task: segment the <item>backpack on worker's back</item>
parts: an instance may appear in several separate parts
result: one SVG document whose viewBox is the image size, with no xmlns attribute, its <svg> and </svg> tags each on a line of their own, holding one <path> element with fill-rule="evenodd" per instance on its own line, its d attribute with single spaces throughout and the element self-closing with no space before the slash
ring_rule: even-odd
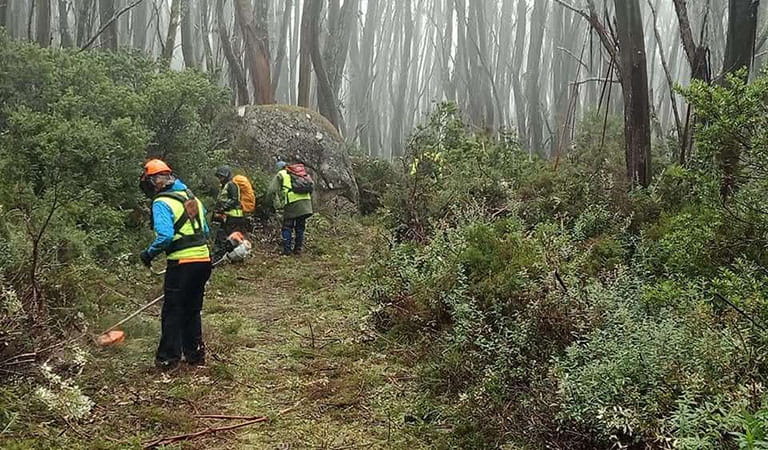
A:
<svg viewBox="0 0 768 450">
<path fill-rule="evenodd" d="M 247 177 L 243 175 L 236 175 L 231 180 L 239 187 L 241 207 L 244 213 L 251 213 L 255 211 L 256 207 L 256 201 L 254 192 L 251 184 Z"/>
<path fill-rule="evenodd" d="M 297 194 L 310 194 L 314 192 L 314 182 L 310 175 L 303 164 L 297 163 L 298 164 L 293 164 L 286 167 L 287 171 L 291 178 L 291 191 Z"/>
</svg>

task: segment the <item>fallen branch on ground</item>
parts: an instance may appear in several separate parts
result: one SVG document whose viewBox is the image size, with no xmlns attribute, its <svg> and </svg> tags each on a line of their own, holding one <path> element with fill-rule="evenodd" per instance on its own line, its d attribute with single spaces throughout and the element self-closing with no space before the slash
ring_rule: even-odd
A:
<svg viewBox="0 0 768 450">
<path fill-rule="evenodd" d="M 210 428 L 192 433 L 173 436 L 158 439 L 144 444 L 143 449 L 152 449 L 161 446 L 172 444 L 177 442 L 191 440 L 207 435 L 223 431 L 228 431 L 262 422 L 265 422 L 269 420 L 265 415 L 239 424 L 221 427 Z"/>
<path fill-rule="evenodd" d="M 192 416 L 196 418 L 207 419 L 234 420 L 243 420 L 250 421 L 260 419 L 264 416 L 244 416 L 230 415 L 208 414 L 203 415 L 198 415 Z"/>
</svg>

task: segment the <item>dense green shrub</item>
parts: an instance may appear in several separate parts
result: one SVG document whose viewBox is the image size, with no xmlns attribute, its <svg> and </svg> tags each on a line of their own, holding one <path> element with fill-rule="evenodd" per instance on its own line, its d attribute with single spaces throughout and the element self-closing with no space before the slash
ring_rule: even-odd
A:
<svg viewBox="0 0 768 450">
<path fill-rule="evenodd" d="M 695 86 L 688 96 L 702 104 L 701 151 L 693 156 L 689 166 L 661 165 L 650 188 L 630 190 L 624 178 L 623 143 L 618 122 L 588 116 L 578 133 L 575 148 L 552 163 L 532 160 L 509 140 L 476 136 L 465 128 L 453 106 L 444 105 L 412 136 L 401 179 L 384 196 L 383 218 L 394 238 L 369 264 L 365 284 L 378 326 L 403 342 L 427 342 L 419 365 L 425 388 L 444 404 L 456 427 L 445 444 L 474 449 L 524 442 L 534 448 L 764 448 L 767 396 L 761 382 L 768 373 L 763 326 L 768 326 L 768 275 L 765 252 L 768 220 L 761 210 L 768 188 L 756 175 L 766 166 L 765 105 L 768 83 L 764 79 L 748 87 L 733 80 L 727 87 Z M 747 136 L 739 187 L 724 204 L 720 196 L 721 165 L 716 158 L 722 132 Z M 740 107 L 753 116 L 729 119 Z"/>
<path fill-rule="evenodd" d="M 136 185 L 143 161 L 149 156 L 165 156 L 184 180 L 199 193 L 205 194 L 212 169 L 226 155 L 217 148 L 226 128 L 218 125 L 229 111 L 226 92 L 195 71 L 171 72 L 138 53 L 114 52 L 83 52 L 43 49 L 28 43 L 12 41 L 0 32 L 0 105 L 0 202 L 0 244 L 4 257 L 0 265 L 0 285 L 3 295 L 0 322 L 8 321 L 9 309 L 19 301 L 24 307 L 21 319 L 34 318 L 39 324 L 47 319 L 48 306 L 60 306 L 55 311 L 69 311 L 74 304 L 81 311 L 93 310 L 90 295 L 83 287 L 97 264 L 110 263 L 114 268 L 127 262 L 126 255 L 135 254 L 150 238 L 146 220 L 146 202 Z M 59 324 L 69 323 L 72 317 L 51 317 Z M 1 355 L 15 349 L 2 348 Z"/>
</svg>

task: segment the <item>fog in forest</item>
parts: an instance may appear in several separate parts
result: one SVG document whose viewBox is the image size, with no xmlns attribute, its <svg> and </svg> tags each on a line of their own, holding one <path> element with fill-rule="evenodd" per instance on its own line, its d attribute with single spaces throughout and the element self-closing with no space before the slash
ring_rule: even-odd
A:
<svg viewBox="0 0 768 450">
<path fill-rule="evenodd" d="M 278 102 L 316 108 L 343 132 L 344 136 L 372 155 L 386 158 L 399 156 L 410 129 L 439 101 L 457 102 L 474 126 L 490 133 L 513 131 L 531 152 L 550 156 L 566 151 L 578 119 L 591 112 L 621 113 L 622 99 L 611 57 L 589 22 L 577 12 L 593 8 L 609 34 L 616 35 L 615 27 L 606 17 L 615 17 L 613 1 L 553 0 L 339 0 L 323 1 L 263 0 L 4 0 L 0 5 L 0 23 L 5 23 L 12 37 L 36 40 L 42 45 L 87 48 L 134 48 L 169 61 L 172 69 L 195 68 L 233 89 L 232 101 L 241 104 Z M 670 83 L 686 85 L 692 72 L 681 35 L 676 2 L 651 0 L 640 2 L 646 48 L 653 134 L 660 136 L 677 133 L 676 121 L 685 122 L 686 110 L 681 97 L 670 94 Z M 689 25 L 695 44 L 706 48 L 709 70 L 715 77 L 722 71 L 728 25 L 727 0 L 697 0 L 687 4 Z M 763 67 L 768 29 L 760 23 L 756 43 L 754 68 Z"/>
</svg>

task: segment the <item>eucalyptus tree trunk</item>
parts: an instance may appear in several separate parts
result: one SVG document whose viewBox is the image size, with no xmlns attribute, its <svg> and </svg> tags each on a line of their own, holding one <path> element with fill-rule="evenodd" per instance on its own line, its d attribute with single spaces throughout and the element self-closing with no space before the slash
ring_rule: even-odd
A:
<svg viewBox="0 0 768 450">
<path fill-rule="evenodd" d="M 7 27 L 7 22 L 8 12 L 11 0 L 0 0 L 0 27 Z"/>
<path fill-rule="evenodd" d="M 729 0 L 729 9 L 728 32 L 721 83 L 725 82 L 724 77 L 728 74 L 736 74 L 747 82 L 754 55 L 757 23 L 758 2 L 753 0 Z M 722 148 L 719 157 L 723 175 L 721 186 L 721 194 L 725 199 L 729 198 L 738 187 L 739 161 L 741 154 L 741 146 L 735 138 Z"/>
<path fill-rule="evenodd" d="M 337 130 L 341 131 L 340 126 L 341 121 L 338 107 L 334 101 L 333 89 L 327 69 L 326 70 L 324 59 L 321 55 L 319 38 L 320 34 L 320 17 L 322 13 L 323 5 L 323 0 L 312 0 L 310 11 L 310 27 L 309 31 L 311 36 L 309 43 L 309 49 L 314 70 L 317 78 L 318 86 L 318 108 L 320 112 Z"/>
<path fill-rule="evenodd" d="M 51 43 L 51 0 L 36 0 L 37 4 L 36 25 L 36 40 L 39 46 L 44 47 L 49 47 Z"/>
<path fill-rule="evenodd" d="M 301 24 L 300 52 L 298 90 L 298 105 L 309 108 L 310 104 L 311 76 L 311 69 L 312 61 L 310 49 L 313 44 L 312 41 L 314 37 L 311 32 L 313 3 L 322 1 L 320 0 L 304 0 L 304 4 L 302 13 Z"/>
<path fill-rule="evenodd" d="M 379 0 L 368 0 L 363 29 L 361 36 L 359 74 L 356 85 L 355 91 L 356 117 L 358 124 L 361 145 L 367 150 L 369 155 L 376 156 L 375 152 L 378 147 L 371 140 L 371 130 L 376 127 L 376 118 L 373 113 L 371 97 L 373 84 L 374 64 L 374 44 L 377 39 L 377 25 L 380 13 Z"/>
<path fill-rule="evenodd" d="M 542 58 L 542 46 L 546 24 L 548 5 L 548 0 L 537 0 L 534 5 L 531 21 L 531 30 L 526 75 L 526 98 L 528 106 L 527 112 L 528 124 L 527 128 L 530 150 L 544 155 L 543 142 L 543 114 L 541 108 L 541 89 L 540 85 L 541 73 L 540 69 Z"/>
<path fill-rule="evenodd" d="M 101 47 L 112 50 L 116 50 L 118 46 L 118 33 L 116 21 L 113 21 L 102 33 L 100 36 Z M 115 14 L 115 6 L 113 0 L 99 0 L 99 8 L 100 26 L 103 26 L 112 20 Z"/>
<path fill-rule="evenodd" d="M 411 7 L 411 0 L 405 0 L 403 7 L 404 20 L 401 21 L 403 28 L 403 36 L 399 66 L 399 73 L 392 121 L 391 146 L 392 156 L 397 157 L 403 155 L 403 122 L 405 110 L 405 104 L 408 87 L 409 72 L 408 67 L 411 60 L 411 49 L 413 34 L 413 23 Z"/>
<path fill-rule="evenodd" d="M 526 109 L 522 86 L 522 73 L 523 59 L 525 48 L 525 43 L 527 32 L 527 0 L 518 0 L 516 13 L 517 23 L 515 35 L 515 47 L 511 65 L 513 69 L 511 79 L 514 98 L 515 110 L 515 116 L 520 142 L 528 142 L 528 134 L 526 130 Z"/>
<path fill-rule="evenodd" d="M 259 104 L 273 104 L 274 100 L 271 81 L 271 73 L 268 32 L 266 25 L 267 4 L 265 0 L 258 0 L 256 14 L 250 4 L 250 0 L 235 0 L 236 13 L 245 42 L 246 60 L 250 66 L 249 71 L 251 83 L 254 93 L 254 103 Z"/>
<path fill-rule="evenodd" d="M 293 0 L 285 0 L 283 14 L 280 29 L 279 41 L 277 51 L 277 55 L 275 59 L 275 67 L 272 76 L 272 90 L 275 96 L 277 95 L 277 91 L 282 70 L 283 62 L 285 58 L 288 32 L 289 25 L 291 17 L 292 6 Z"/>
<path fill-rule="evenodd" d="M 148 14 L 147 16 L 150 0 L 144 0 L 133 8 L 131 11 L 132 33 L 131 42 L 132 40 L 132 48 L 144 51 L 146 50 L 146 40 L 149 27 L 148 26 Z"/>
<path fill-rule="evenodd" d="M 642 14 L 638 0 L 615 0 L 617 33 L 619 46 L 618 51 L 624 103 L 626 159 L 628 177 L 633 184 L 638 183 L 646 188 L 651 182 L 651 140 L 648 80 Z"/>
<path fill-rule="evenodd" d="M 209 0 L 200 0 L 200 9 L 199 20 L 202 37 L 204 58 L 206 71 L 210 74 L 216 73 L 218 69 L 218 65 L 214 56 L 211 41 L 211 20 L 209 4 Z"/>
<path fill-rule="evenodd" d="M 333 21 L 329 21 L 329 35 L 325 45 L 324 54 L 324 58 L 327 69 L 333 95 L 333 102 L 339 103 L 338 95 L 341 86 L 342 76 L 347 59 L 350 37 L 354 28 L 358 10 L 359 0 L 345 0 Z"/>
<path fill-rule="evenodd" d="M 68 6 L 66 0 L 58 0 L 59 24 L 59 30 L 61 45 L 62 48 L 68 48 L 72 47 L 73 43 L 71 34 L 69 30 L 68 17 Z M 0 0 L 1 3 L 4 0 Z"/>
<path fill-rule="evenodd" d="M 233 78 L 236 89 L 235 102 L 237 105 L 250 104 L 250 99 L 244 69 L 240 60 L 236 55 L 231 42 L 227 29 L 227 23 L 224 16 L 224 0 L 216 0 L 216 7 L 217 25 L 221 47 Z"/>
<path fill-rule="evenodd" d="M 198 65 L 195 54 L 195 41 L 193 37 L 194 27 L 191 0 L 181 0 L 181 9 L 180 13 L 181 17 L 181 40 L 182 54 L 185 67 L 190 68 L 196 68 Z"/>
<path fill-rule="evenodd" d="M 754 0 L 729 0 L 729 13 L 727 42 L 724 57 L 723 74 L 734 73 L 746 68 L 746 74 L 744 78 L 748 77 L 754 55 L 755 43 L 757 28 L 757 15 L 759 2 Z"/>
<path fill-rule="evenodd" d="M 82 47 L 90 36 L 91 29 L 93 24 L 92 21 L 91 16 L 96 0 L 77 0 L 75 11 L 76 11 L 75 18 L 77 25 L 77 33 L 75 37 L 77 42 L 77 47 Z"/>
<path fill-rule="evenodd" d="M 171 9 L 168 28 L 165 41 L 165 45 L 163 49 L 162 58 L 167 66 L 170 66 L 176 46 L 176 37 L 179 25 L 181 6 L 181 2 L 184 0 L 172 0 Z M 103 1 L 110 1 L 108 0 L 100 0 Z"/>
</svg>

